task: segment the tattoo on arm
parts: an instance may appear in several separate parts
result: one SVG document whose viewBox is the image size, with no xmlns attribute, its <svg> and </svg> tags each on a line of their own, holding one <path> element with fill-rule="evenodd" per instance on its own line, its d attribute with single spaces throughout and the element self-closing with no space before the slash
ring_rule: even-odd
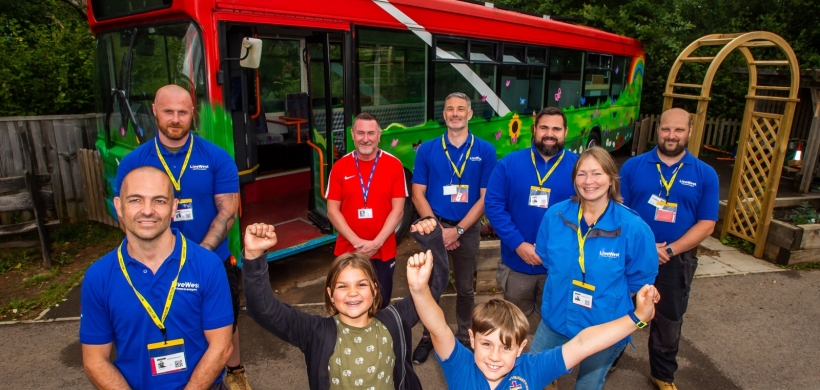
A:
<svg viewBox="0 0 820 390">
<path fill-rule="evenodd" d="M 213 250 L 221 244 L 227 236 L 235 221 L 239 202 L 239 193 L 230 193 L 228 194 L 219 194 L 214 196 L 214 200 L 217 211 L 217 215 L 212 222 L 206 235 L 200 244 L 207 249 Z"/>
</svg>

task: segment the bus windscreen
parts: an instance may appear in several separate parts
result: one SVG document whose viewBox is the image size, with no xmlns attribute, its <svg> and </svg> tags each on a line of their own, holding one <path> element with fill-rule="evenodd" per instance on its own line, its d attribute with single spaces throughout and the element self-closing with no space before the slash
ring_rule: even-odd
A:
<svg viewBox="0 0 820 390">
<path fill-rule="evenodd" d="M 170 7 L 173 0 L 131 0 L 127 1 L 119 0 L 91 0 L 93 12 L 96 19 L 101 20 L 124 16 L 161 9 Z"/>
</svg>

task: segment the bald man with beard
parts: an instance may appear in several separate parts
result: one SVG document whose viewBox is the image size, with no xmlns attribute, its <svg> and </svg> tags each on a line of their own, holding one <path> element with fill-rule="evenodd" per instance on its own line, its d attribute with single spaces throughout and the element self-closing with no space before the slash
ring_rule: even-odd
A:
<svg viewBox="0 0 820 390">
<path fill-rule="evenodd" d="M 686 149 L 692 130 L 691 115 L 681 108 L 672 108 L 662 114 L 657 131 L 658 145 L 650 151 L 627 161 L 620 170 L 622 195 L 626 206 L 638 212 L 654 233 L 659 263 L 658 276 L 654 284 L 663 299 L 656 305 L 656 314 L 650 325 L 649 352 L 652 380 L 655 386 L 662 390 L 675 390 L 674 375 L 678 367 L 676 359 L 680 342 L 683 316 L 686 312 L 691 285 L 698 263 L 696 253 L 698 245 L 713 232 L 718 216 L 719 188 L 718 176 L 713 168 L 690 154 Z"/>
</svg>

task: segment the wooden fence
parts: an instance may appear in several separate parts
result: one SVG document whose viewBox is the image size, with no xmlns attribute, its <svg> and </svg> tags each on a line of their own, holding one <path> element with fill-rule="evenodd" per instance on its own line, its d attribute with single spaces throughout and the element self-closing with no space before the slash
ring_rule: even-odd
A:
<svg viewBox="0 0 820 390">
<path fill-rule="evenodd" d="M 32 141 L 34 174 L 50 174 L 51 184 L 43 190 L 53 190 L 57 216 L 61 223 L 82 221 L 86 219 L 86 198 L 84 194 L 82 172 L 78 156 L 78 150 L 84 148 L 93 149 L 97 134 L 96 125 L 97 114 L 82 115 L 15 117 L 0 118 L 0 178 L 19 176 L 23 176 L 24 164 L 22 150 L 19 140 L 19 134 L 24 131 L 28 131 Z M 6 214 L 2 214 L 3 223 L 9 223 L 13 216 Z"/>
<path fill-rule="evenodd" d="M 741 120 L 737 119 L 715 118 L 707 118 L 704 128 L 703 141 L 703 145 L 707 145 L 725 149 L 731 149 L 740 137 Z M 657 126 L 660 119 L 660 115 L 641 115 L 640 120 L 648 119 L 650 132 L 648 142 L 657 143 Z"/>
</svg>

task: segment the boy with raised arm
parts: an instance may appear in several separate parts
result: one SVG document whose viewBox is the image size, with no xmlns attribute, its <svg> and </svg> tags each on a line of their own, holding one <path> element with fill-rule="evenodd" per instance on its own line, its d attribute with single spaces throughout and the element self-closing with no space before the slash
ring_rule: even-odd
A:
<svg viewBox="0 0 820 390">
<path fill-rule="evenodd" d="M 541 389 L 560 376 L 566 373 L 585 358 L 620 341 L 637 329 L 644 328 L 654 315 L 654 305 L 660 298 L 655 288 L 646 284 L 636 295 L 637 309 L 628 315 L 610 322 L 585 329 L 563 346 L 535 354 L 522 354 L 527 342 L 526 337 L 529 331 L 528 320 L 517 307 L 506 301 L 495 299 L 476 307 L 472 315 L 472 324 L 469 334 L 474 353 L 456 341 L 455 336 L 446 321 L 443 312 L 433 298 L 427 283 L 433 267 L 432 255 L 420 253 L 409 258 L 407 265 L 407 277 L 410 291 L 422 323 L 430 332 L 436 356 L 439 360 L 449 388 L 468 389 L 483 389 L 487 383 L 490 389 L 524 388 Z"/>
</svg>

